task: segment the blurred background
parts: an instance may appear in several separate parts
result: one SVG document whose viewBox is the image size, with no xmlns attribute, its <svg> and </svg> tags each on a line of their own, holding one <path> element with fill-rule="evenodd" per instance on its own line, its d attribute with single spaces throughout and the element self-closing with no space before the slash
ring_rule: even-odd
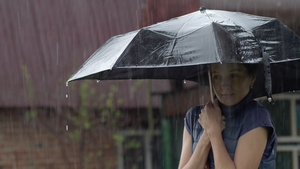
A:
<svg viewBox="0 0 300 169">
<path fill-rule="evenodd" d="M 132 0 L 0 0 L 0 7 L 0 135 L 0 169 L 153 169 L 166 169 L 177 168 L 181 149 L 183 126 L 183 120 L 189 107 L 202 104 L 209 100 L 209 89 L 205 86 L 200 86 L 192 82 L 186 82 L 170 80 L 149 80 L 79 81 L 73 82 L 66 85 L 67 80 L 93 52 L 112 36 L 128 32 L 165 20 L 199 10 L 201 6 L 211 9 L 219 9 L 242 12 L 278 18 L 300 36 L 300 0 L 294 0 Z M 275 105 L 267 104 L 264 97 L 258 100 L 269 109 L 276 128 L 278 138 L 277 169 L 299 168 L 300 162 L 300 92 L 274 95 Z"/>
</svg>

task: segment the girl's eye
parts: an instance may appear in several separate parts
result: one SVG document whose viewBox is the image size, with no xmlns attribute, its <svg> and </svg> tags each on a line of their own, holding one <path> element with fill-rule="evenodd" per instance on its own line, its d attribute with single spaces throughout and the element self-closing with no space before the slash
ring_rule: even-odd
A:
<svg viewBox="0 0 300 169">
<path fill-rule="evenodd" d="M 232 79 L 233 78 L 236 78 L 240 76 L 237 74 L 231 74 Z"/>
</svg>

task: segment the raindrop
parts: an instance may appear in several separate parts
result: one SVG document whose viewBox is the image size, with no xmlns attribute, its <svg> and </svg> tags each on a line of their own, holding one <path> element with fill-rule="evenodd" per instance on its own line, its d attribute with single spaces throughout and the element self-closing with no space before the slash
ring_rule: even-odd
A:
<svg viewBox="0 0 300 169">
<path fill-rule="evenodd" d="M 66 87 L 68 87 L 68 82 L 66 82 Z"/>
<path fill-rule="evenodd" d="M 68 125 L 66 125 L 65 129 L 66 127 L 66 131 L 68 131 Z"/>
<path fill-rule="evenodd" d="M 219 63 L 222 64 L 222 62 Z"/>
<path fill-rule="evenodd" d="M 184 78 L 183 83 L 186 84 L 186 80 Z"/>
<path fill-rule="evenodd" d="M 66 94 L 66 98 L 68 98 L 68 94 Z"/>
<path fill-rule="evenodd" d="M 97 80 L 97 83 L 101 82 L 99 81 L 101 80 Z"/>
</svg>

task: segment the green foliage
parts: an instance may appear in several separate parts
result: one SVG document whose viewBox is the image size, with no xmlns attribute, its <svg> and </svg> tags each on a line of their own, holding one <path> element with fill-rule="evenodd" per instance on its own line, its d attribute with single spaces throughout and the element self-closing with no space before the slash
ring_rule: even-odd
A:
<svg viewBox="0 0 300 169">
<path fill-rule="evenodd" d="M 73 140 L 80 140 L 86 138 L 82 138 L 82 132 L 90 131 L 100 125 L 107 128 L 113 130 L 117 129 L 119 122 L 122 117 L 122 112 L 117 107 L 123 103 L 123 99 L 114 97 L 118 91 L 118 88 L 114 85 L 110 86 L 110 90 L 106 94 L 102 93 L 98 93 L 92 86 L 90 81 L 85 81 L 81 83 L 80 90 L 80 102 L 77 114 L 69 114 L 68 118 L 72 123 L 73 127 L 67 133 L 68 137 Z M 90 159 L 95 158 L 102 158 L 104 154 L 107 150 L 111 149 L 111 144 L 106 143 L 100 146 L 102 147 L 95 153 L 90 153 L 84 157 L 84 166 L 88 168 L 88 164 Z M 111 139 L 114 141 L 115 145 L 122 144 L 125 139 L 123 135 L 117 134 L 112 134 Z M 111 168 L 116 164 L 111 162 L 105 163 L 106 168 Z"/>
<path fill-rule="evenodd" d="M 33 110 L 29 110 L 25 112 L 25 118 L 26 120 L 30 120 L 36 118 L 38 115 L 38 111 L 34 109 Z"/>
<path fill-rule="evenodd" d="M 141 85 L 142 87 L 142 84 L 146 81 L 144 80 L 136 80 L 135 83 L 134 82 L 131 88 L 133 92 L 136 92 Z"/>
<path fill-rule="evenodd" d="M 72 127 L 68 129 L 65 133 L 68 138 L 72 140 L 84 140 L 83 136 L 87 136 L 86 133 L 88 133 L 101 124 L 109 129 L 114 130 L 118 128 L 118 123 L 122 117 L 122 112 L 117 108 L 125 101 L 121 98 L 116 98 L 115 96 L 119 89 L 114 85 L 110 86 L 110 90 L 106 93 L 98 93 L 91 85 L 91 81 L 84 81 L 80 86 L 80 100 L 78 108 L 78 112 L 72 113 L 74 112 L 65 113 L 57 112 L 58 116 L 62 115 L 67 119 Z M 20 68 L 22 72 L 24 79 L 26 83 L 27 94 L 30 101 L 34 100 L 34 88 L 32 84 L 32 80 L 28 69 L 26 65 L 22 65 Z M 88 154 L 81 159 L 84 163 L 85 168 L 90 168 L 89 163 L 92 158 L 102 158 L 106 150 L 111 149 L 111 144 L 103 144 L 100 149 L 93 153 Z M 32 108 L 25 112 L 23 117 L 27 120 L 40 120 L 37 118 L 42 117 L 42 113 L 39 114 L 38 109 Z M 117 134 L 113 134 L 110 139 L 114 140 L 116 145 L 123 143 L 125 139 L 124 136 Z M 107 168 L 112 168 L 115 164 L 110 162 L 105 163 Z M 95 112 L 98 113 L 96 116 Z"/>
<path fill-rule="evenodd" d="M 125 145 L 125 149 L 137 149 L 141 147 L 142 146 L 140 141 L 136 139 L 132 138 L 127 140 Z"/>
<path fill-rule="evenodd" d="M 76 128 L 77 129 L 73 129 L 72 132 L 69 132 L 67 133 L 69 138 L 75 140 L 76 140 L 80 139 L 81 133 L 80 129 Z"/>
<path fill-rule="evenodd" d="M 144 159 L 144 155 L 142 150 L 143 148 L 143 139 L 140 138 L 142 137 L 136 136 L 128 136 L 130 137 L 126 137 L 126 139 L 123 144 L 124 146 L 124 153 L 127 155 L 124 157 L 127 162 L 127 167 L 131 169 L 140 168 L 142 165 Z"/>
<path fill-rule="evenodd" d="M 29 99 L 32 100 L 34 95 L 34 93 L 33 86 L 31 81 L 31 77 L 29 73 L 28 69 L 26 65 L 21 65 L 21 67 L 20 68 L 25 80 L 27 92 Z"/>
<path fill-rule="evenodd" d="M 29 101 L 33 101 L 34 97 L 34 89 L 32 83 L 30 74 L 28 69 L 26 65 L 21 65 L 20 68 L 24 78 L 26 85 L 26 90 L 29 100 Z M 36 109 L 32 108 L 29 110 L 25 111 L 24 117 L 26 120 L 30 120 L 34 119 L 38 117 L 38 111 Z"/>
<path fill-rule="evenodd" d="M 116 145 L 121 145 L 124 141 L 125 140 L 125 136 L 118 134 L 113 134 L 113 136 L 112 136 L 114 141 Z"/>
<path fill-rule="evenodd" d="M 103 124 L 108 122 L 111 124 L 110 128 L 116 128 L 119 120 L 122 116 L 122 112 L 115 106 L 117 106 L 123 103 L 123 99 L 119 98 L 116 100 L 115 95 L 118 90 L 116 86 L 112 85 L 107 95 L 103 94 L 103 93 L 98 97 L 95 89 L 91 88 L 90 81 L 86 81 L 81 84 L 80 89 L 80 102 L 78 115 L 72 115 L 69 117 L 71 121 L 75 127 L 75 129 L 69 131 L 69 137 L 72 139 L 80 139 L 81 131 L 80 129 L 88 130 L 93 128 L 96 125 Z M 97 119 L 95 119 L 95 116 L 92 110 L 96 108 L 100 111 L 100 117 Z M 95 105 L 99 105 L 97 106 L 95 107 Z"/>
</svg>

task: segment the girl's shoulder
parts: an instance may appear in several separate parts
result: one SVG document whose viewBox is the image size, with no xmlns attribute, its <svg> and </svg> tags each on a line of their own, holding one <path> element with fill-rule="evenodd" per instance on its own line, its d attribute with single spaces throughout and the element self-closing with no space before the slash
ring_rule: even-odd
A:
<svg viewBox="0 0 300 169">
<path fill-rule="evenodd" d="M 256 102 L 252 102 L 247 108 L 244 115 L 245 120 L 244 121 L 241 134 L 242 135 L 251 130 L 257 127 L 268 127 L 273 129 L 274 130 L 275 130 L 273 125 L 272 122 L 269 111 L 260 104 L 259 103 L 255 101 Z"/>
<path fill-rule="evenodd" d="M 256 101 L 254 101 L 250 103 L 246 108 L 245 113 L 246 113 L 248 118 L 251 117 L 255 119 L 261 119 L 270 118 L 270 115 L 268 110 L 259 103 Z"/>
<path fill-rule="evenodd" d="M 192 135 L 193 126 L 198 123 L 197 122 L 197 121 L 199 117 L 200 112 L 201 114 L 201 109 L 205 107 L 203 106 L 196 106 L 192 107 L 188 110 L 184 119 L 184 123 L 186 128 L 188 132 Z"/>
<path fill-rule="evenodd" d="M 188 110 L 186 114 L 186 118 L 188 118 L 195 119 L 193 118 L 198 117 L 201 112 L 201 111 L 204 107 L 204 105 L 200 105 L 202 106 L 196 106 L 192 107 Z"/>
</svg>

